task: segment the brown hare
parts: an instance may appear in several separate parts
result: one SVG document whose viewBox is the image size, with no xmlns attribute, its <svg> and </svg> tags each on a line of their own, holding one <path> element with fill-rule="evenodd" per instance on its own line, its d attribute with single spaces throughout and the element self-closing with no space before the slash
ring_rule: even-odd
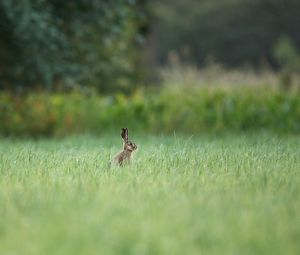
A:
<svg viewBox="0 0 300 255">
<path fill-rule="evenodd" d="M 137 145 L 131 141 L 128 140 L 128 129 L 126 128 L 122 128 L 121 131 L 121 136 L 123 140 L 123 151 L 122 151 L 115 156 L 112 161 L 112 163 L 120 166 L 124 166 L 126 164 L 130 162 L 131 156 L 134 150 L 135 151 L 137 149 Z"/>
</svg>

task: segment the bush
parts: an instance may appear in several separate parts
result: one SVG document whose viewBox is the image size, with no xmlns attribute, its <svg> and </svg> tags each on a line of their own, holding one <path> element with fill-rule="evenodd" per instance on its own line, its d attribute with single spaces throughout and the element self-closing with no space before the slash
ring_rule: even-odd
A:
<svg viewBox="0 0 300 255">
<path fill-rule="evenodd" d="M 161 133 L 184 132 L 192 133 L 205 132 L 216 132 L 229 130 L 238 131 L 265 129 L 279 132 L 300 133 L 300 94 L 268 87 L 226 88 L 215 87 L 213 88 L 203 87 L 201 88 L 163 88 L 160 93 L 154 92 L 137 91 L 130 96 L 119 94 L 112 96 L 102 96 L 98 95 L 86 96 L 77 93 L 65 94 L 56 94 L 38 93 L 20 97 L 16 97 L 6 93 L 0 94 L 0 131 L 1 135 L 36 136 L 44 135 L 49 136 L 53 135 L 58 136 L 86 132 L 98 134 L 104 133 L 124 126 L 145 132 Z"/>
</svg>

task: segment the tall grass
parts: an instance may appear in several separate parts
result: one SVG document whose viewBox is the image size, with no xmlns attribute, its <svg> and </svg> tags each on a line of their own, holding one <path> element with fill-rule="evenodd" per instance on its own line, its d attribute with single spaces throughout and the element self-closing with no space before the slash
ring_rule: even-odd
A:
<svg viewBox="0 0 300 255">
<path fill-rule="evenodd" d="M 266 86 L 277 87 L 281 86 L 280 82 L 280 73 L 273 72 L 273 70 L 266 66 L 256 70 L 250 67 L 242 67 L 239 69 L 226 69 L 220 64 L 212 62 L 207 64 L 204 68 L 199 68 L 194 65 L 181 63 L 180 61 L 173 61 L 167 66 L 160 69 L 159 73 L 163 84 L 170 87 L 205 87 L 210 86 L 218 87 L 222 86 L 237 87 L 243 87 L 247 86 L 254 87 L 257 89 L 262 86 Z M 299 77 L 297 77 L 297 81 L 299 85 Z"/>
<path fill-rule="evenodd" d="M 299 157 L 300 138 L 291 136 L 276 136 L 265 133 L 256 134 L 209 136 L 166 136 L 133 135 L 132 139 L 139 144 L 139 150 L 135 156 L 133 164 L 124 168 L 107 169 L 107 160 L 118 151 L 120 142 L 117 136 L 94 137 L 90 136 L 70 137 L 63 140 L 54 139 L 33 141 L 27 140 L 1 139 L 0 147 L 0 255 L 17 254 L 29 255 L 52 254 L 158 254 L 300 254 L 299 238 L 300 232 L 299 212 L 300 208 L 300 161 Z"/>
</svg>

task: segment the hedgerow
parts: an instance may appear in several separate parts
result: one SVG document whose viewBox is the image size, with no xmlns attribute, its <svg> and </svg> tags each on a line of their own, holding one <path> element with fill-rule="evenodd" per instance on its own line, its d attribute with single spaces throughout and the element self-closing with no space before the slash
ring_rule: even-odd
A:
<svg viewBox="0 0 300 255">
<path fill-rule="evenodd" d="M 154 133 L 168 133 L 179 132 L 188 133 L 230 131 L 240 131 L 264 129 L 278 132 L 295 133 L 300 133 L 300 97 L 297 91 L 288 91 L 277 88 L 263 87 L 248 87 L 244 88 L 230 87 L 218 87 L 184 88 L 164 88 L 159 91 L 136 90 L 132 95 L 117 94 L 110 96 L 102 96 L 97 94 L 87 95 L 76 92 L 66 94 L 58 93 L 36 93 L 20 96 L 16 96 L 6 93 L 0 93 L 0 134 L 18 136 L 62 136 L 77 133 L 88 133 L 101 134 L 125 126 L 132 128 L 138 131 Z"/>
</svg>

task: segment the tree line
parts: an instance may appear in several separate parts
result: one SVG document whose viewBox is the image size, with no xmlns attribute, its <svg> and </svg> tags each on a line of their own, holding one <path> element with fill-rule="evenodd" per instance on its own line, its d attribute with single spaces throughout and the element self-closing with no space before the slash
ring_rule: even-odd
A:
<svg viewBox="0 0 300 255">
<path fill-rule="evenodd" d="M 171 52 L 176 52 L 182 60 L 201 66 L 212 60 L 219 62 L 228 67 L 237 67 L 243 65 L 258 67 L 265 62 L 276 69 L 286 62 L 298 62 L 289 60 L 299 53 L 300 41 L 300 1 L 296 0 L 200 0 L 153 0 L 75 0 L 71 1 L 51 0 L 1 0 L 0 5 L 0 89 L 30 90 L 40 88 L 52 90 L 61 88 L 89 86 L 103 92 L 120 90 L 127 91 L 142 83 L 149 68 L 148 58 L 153 58 L 156 66 L 167 64 Z M 285 42 L 290 42 L 288 46 Z"/>
</svg>

